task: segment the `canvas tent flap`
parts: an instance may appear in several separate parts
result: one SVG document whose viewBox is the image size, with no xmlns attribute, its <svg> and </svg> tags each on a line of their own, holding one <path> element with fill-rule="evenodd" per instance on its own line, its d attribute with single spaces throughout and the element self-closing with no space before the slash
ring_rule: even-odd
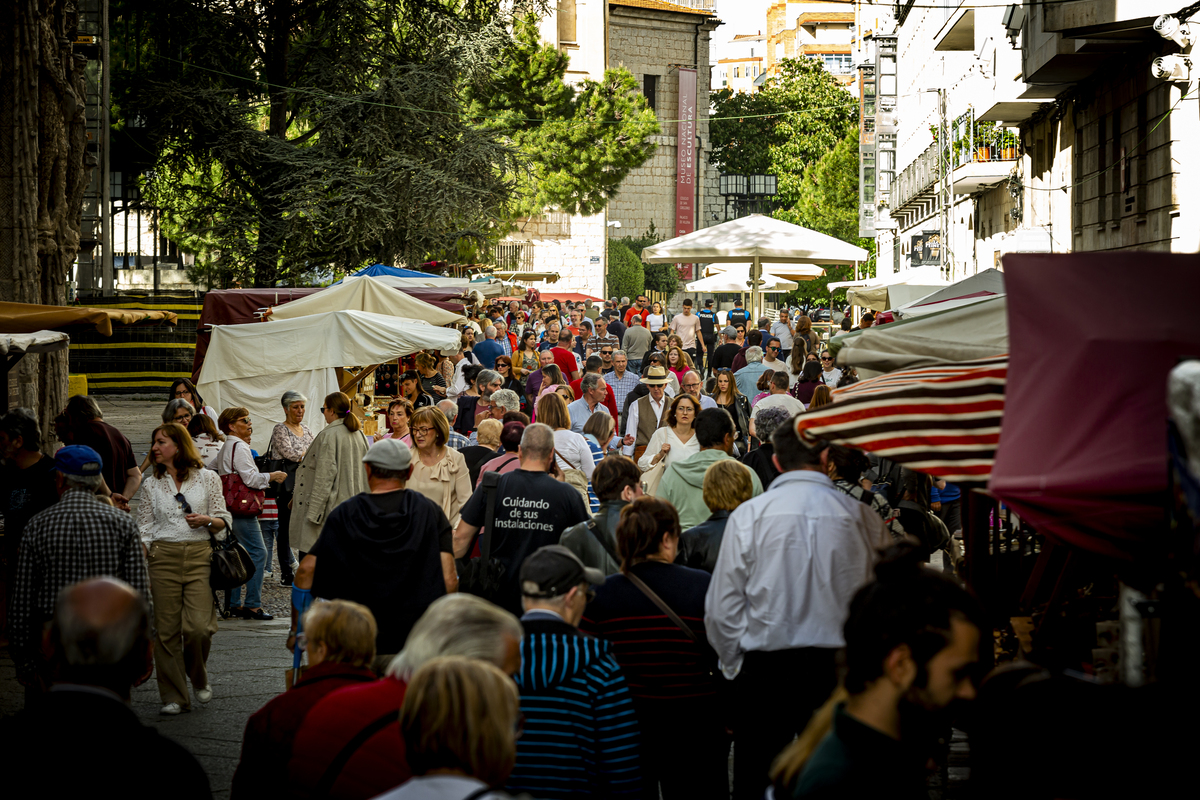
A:
<svg viewBox="0 0 1200 800">
<path fill-rule="evenodd" d="M 955 363 L 990 357 L 1009 351 L 1006 301 L 1004 297 L 984 299 L 974 304 L 838 335 L 831 340 L 830 346 L 840 366 L 851 366 L 884 372 L 924 365 Z"/>
<path fill-rule="evenodd" d="M 271 309 L 269 318 L 272 322 L 340 310 L 353 310 L 369 312 L 425 324 L 437 325 L 460 324 L 467 322 L 465 318 L 432 305 L 388 286 L 369 276 L 347 278 L 341 283 L 316 294 L 289 302 Z"/>
<path fill-rule="evenodd" d="M 913 300 L 898 307 L 902 312 L 912 308 L 935 306 L 944 302 L 969 297 L 997 295 L 1005 293 L 1004 275 L 999 269 L 989 268 Z"/>
<path fill-rule="evenodd" d="M 1091 552 L 1136 559 L 1148 539 L 1162 534 L 1168 486 L 1167 391 L 1169 373 L 1181 359 L 1200 356 L 1200 327 L 1195 323 L 1194 294 L 1176 287 L 1195 286 L 1200 267 L 1199 255 L 1139 252 L 1087 253 L 1071 254 L 1013 254 L 1005 256 L 1012 383 L 1009 387 L 1004 427 L 989 488 L 1041 532 Z M 1126 324 L 1128 299 L 1149 294 L 1156 297 L 1154 311 Z M 1135 370 L 1116 367 L 1136 363 Z"/>
<path fill-rule="evenodd" d="M 0 357 L 21 356 L 28 354 L 51 352 L 63 349 L 69 346 L 69 336 L 61 331 L 42 330 L 29 333 L 0 333 Z"/>
<path fill-rule="evenodd" d="M 215 327 L 197 387 L 213 408 L 248 407 L 254 424 L 253 447 L 264 453 L 273 425 L 284 419 L 279 400 L 285 391 L 296 389 L 306 394 L 314 411 L 327 393 L 337 390 L 334 368 L 384 363 L 423 349 L 449 349 L 457 346 L 461 335 L 453 329 L 402 321 L 382 315 L 356 311 L 337 311 L 270 323 L 266 322 Z M 315 433 L 325 425 L 319 413 L 310 413 L 304 421 Z"/>
<path fill-rule="evenodd" d="M 757 259 L 762 263 L 840 264 L 851 264 L 868 259 L 867 251 L 843 241 L 794 224 L 763 215 L 753 214 L 699 230 L 644 248 L 640 258 L 648 263 L 682 263 L 745 262 Z"/>
<path fill-rule="evenodd" d="M 148 322 L 160 322 L 175 325 L 178 317 L 174 312 L 149 309 L 95 308 L 30 304 L 9 302 L 0 302 L 0 329 L 12 333 L 31 333 L 39 331 L 78 328 L 94 329 L 102 335 L 111 336 L 113 324 L 129 325 Z"/>
<path fill-rule="evenodd" d="M 897 284 L 847 289 L 847 300 L 850 304 L 876 311 L 885 311 L 889 309 L 896 308 L 920 298 L 938 289 L 938 285 L 901 283 Z"/>
</svg>

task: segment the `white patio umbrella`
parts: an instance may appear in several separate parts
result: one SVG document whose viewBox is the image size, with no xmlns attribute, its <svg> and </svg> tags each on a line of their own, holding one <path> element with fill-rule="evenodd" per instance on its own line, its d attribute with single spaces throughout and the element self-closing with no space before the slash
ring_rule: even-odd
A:
<svg viewBox="0 0 1200 800">
<path fill-rule="evenodd" d="M 751 267 L 750 263 L 739 265 L 728 265 L 731 269 L 716 272 L 686 284 L 686 291 L 695 292 L 720 293 L 747 292 L 751 287 L 749 275 Z M 759 290 L 765 293 L 786 292 L 797 288 L 799 284 L 765 271 L 761 272 Z"/>
<path fill-rule="evenodd" d="M 868 251 L 835 238 L 767 216 L 754 214 L 709 227 L 644 248 L 641 255 L 644 262 L 652 263 L 751 263 L 750 275 L 761 275 L 762 264 L 797 264 L 836 265 L 853 264 L 867 259 Z M 757 290 L 751 289 L 751 308 L 756 306 Z"/>
<path fill-rule="evenodd" d="M 825 275 L 825 270 L 819 266 L 803 264 L 777 264 L 763 270 L 764 275 L 769 271 L 771 275 L 781 279 L 795 282 L 810 281 Z M 752 263 L 737 264 L 723 263 L 714 263 L 706 265 L 703 269 L 702 277 L 707 277 L 737 270 L 745 272 L 748 278 Z"/>
</svg>

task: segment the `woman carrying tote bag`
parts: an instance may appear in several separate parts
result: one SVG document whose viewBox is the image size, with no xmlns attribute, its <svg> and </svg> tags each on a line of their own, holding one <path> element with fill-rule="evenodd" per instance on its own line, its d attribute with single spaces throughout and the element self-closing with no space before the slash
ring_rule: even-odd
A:
<svg viewBox="0 0 1200 800">
<path fill-rule="evenodd" d="M 220 476 L 237 476 L 230 480 L 223 480 L 227 493 L 249 490 L 260 492 L 273 482 L 281 483 L 288 477 L 284 471 L 259 472 L 253 460 L 251 447 L 252 425 L 248 409 L 241 407 L 223 409 L 218 419 L 218 424 L 222 432 L 226 434 L 226 440 L 214 463 Z M 261 591 L 266 559 L 266 551 L 257 517 L 261 510 L 260 504 L 252 516 L 242 516 L 232 504 L 228 504 L 233 519 L 232 529 L 235 537 L 251 556 L 256 569 L 245 587 L 245 599 L 242 598 L 243 588 L 239 586 L 229 591 L 229 615 L 254 620 L 270 620 L 274 617 L 261 609 Z"/>
<path fill-rule="evenodd" d="M 175 715 L 190 708 L 189 679 L 200 703 L 207 703 L 212 696 L 205 665 L 213 634 L 217 629 L 215 606 L 210 587 L 211 537 L 225 539 L 233 521 L 225 507 L 221 481 L 213 471 L 204 469 L 191 437 L 181 425 L 168 422 L 152 432 L 151 470 L 143 480 L 138 507 L 139 534 L 147 549 L 156 631 L 154 658 L 163 715 Z"/>
</svg>

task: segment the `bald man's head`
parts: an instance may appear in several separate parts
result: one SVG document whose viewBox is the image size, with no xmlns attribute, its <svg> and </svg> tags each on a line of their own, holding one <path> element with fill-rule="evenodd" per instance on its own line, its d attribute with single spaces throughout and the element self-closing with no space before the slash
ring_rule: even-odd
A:
<svg viewBox="0 0 1200 800">
<path fill-rule="evenodd" d="M 148 602 L 128 584 L 115 578 L 103 577 L 86 580 L 64 588 L 58 595 L 49 636 L 52 648 L 57 682 L 98 686 L 109 689 L 127 698 L 132 687 L 148 679 L 152 668 L 152 641 Z"/>
</svg>

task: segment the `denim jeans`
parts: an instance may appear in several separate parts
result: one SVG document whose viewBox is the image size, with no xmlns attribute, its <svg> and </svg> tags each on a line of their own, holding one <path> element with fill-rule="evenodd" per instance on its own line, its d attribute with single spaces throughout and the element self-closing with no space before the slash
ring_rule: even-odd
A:
<svg viewBox="0 0 1200 800">
<path fill-rule="evenodd" d="M 243 587 L 236 587 L 230 591 L 230 606 L 243 606 L 249 609 L 261 608 L 261 590 L 267 553 L 260 528 L 258 519 L 251 517 L 233 517 L 233 533 L 237 540 L 248 552 L 256 568 L 255 576 L 245 585 L 245 600 L 242 599 Z"/>
<path fill-rule="evenodd" d="M 632 372 L 636 375 L 641 373 L 642 359 L 627 359 L 627 370 Z"/>
<path fill-rule="evenodd" d="M 265 557 L 264 574 L 272 571 L 273 561 L 273 549 L 279 529 L 279 523 L 278 519 L 259 519 L 259 525 L 265 551 Z"/>
</svg>

